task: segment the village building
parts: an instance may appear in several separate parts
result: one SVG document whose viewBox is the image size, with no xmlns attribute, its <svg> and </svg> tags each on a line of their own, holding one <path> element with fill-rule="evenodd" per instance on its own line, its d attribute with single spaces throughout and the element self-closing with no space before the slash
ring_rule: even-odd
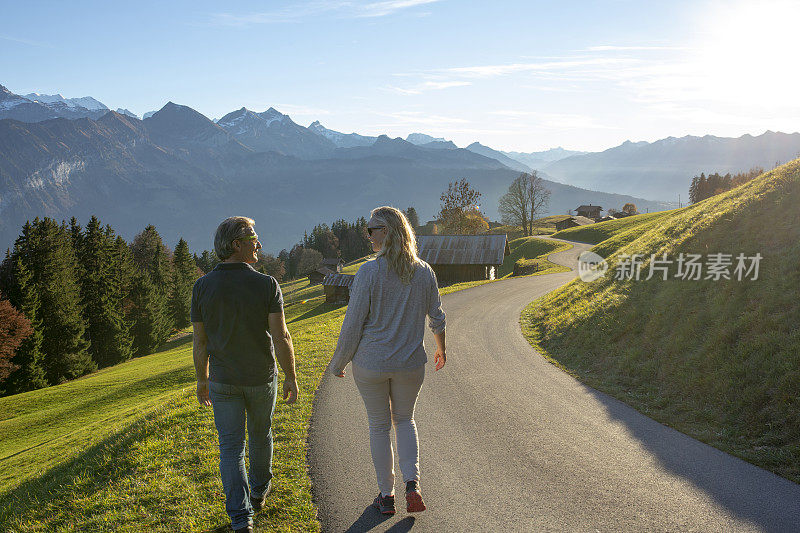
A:
<svg viewBox="0 0 800 533">
<path fill-rule="evenodd" d="M 343 268 L 344 263 L 341 258 L 325 258 L 322 262 L 322 266 L 329 269 L 333 272 L 341 272 Z"/>
<path fill-rule="evenodd" d="M 556 231 L 559 231 L 573 227 L 581 226 L 595 223 L 595 221 L 589 218 L 582 216 L 571 216 L 571 217 L 555 223 Z"/>
<path fill-rule="evenodd" d="M 328 274 L 334 273 L 334 271 L 323 266 L 307 274 L 308 278 L 311 285 L 322 283 L 325 278 Z"/>
<path fill-rule="evenodd" d="M 580 216 L 592 219 L 600 218 L 600 213 L 602 210 L 602 206 L 594 206 L 590 204 L 588 205 L 582 205 L 577 208 L 576 211 L 577 216 Z"/>
<path fill-rule="evenodd" d="M 503 263 L 504 257 L 511 254 L 506 234 L 494 235 L 423 235 L 417 236 L 418 256 L 432 267 L 440 284 L 450 284 L 459 282 L 495 279 L 499 268 Z"/>
<path fill-rule="evenodd" d="M 354 280 L 355 275 L 330 272 L 323 281 L 325 300 L 328 303 L 348 303 L 350 294 L 349 292 Z"/>
<path fill-rule="evenodd" d="M 607 216 L 597 219 L 596 222 L 598 223 L 617 219 L 617 217 L 612 215 L 607 215 Z"/>
</svg>

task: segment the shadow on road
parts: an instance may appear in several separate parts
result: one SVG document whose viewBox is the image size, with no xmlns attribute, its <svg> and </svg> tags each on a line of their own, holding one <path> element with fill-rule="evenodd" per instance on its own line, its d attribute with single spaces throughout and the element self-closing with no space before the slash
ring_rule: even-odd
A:
<svg viewBox="0 0 800 533">
<path fill-rule="evenodd" d="M 378 526 L 387 520 L 391 518 L 391 515 L 384 515 L 378 512 L 376 508 L 369 504 L 364 510 L 361 515 L 346 531 L 346 533 L 362 533 L 367 532 Z M 406 532 L 410 530 L 414 522 L 414 517 L 408 517 L 399 522 L 385 531 L 390 532 Z"/>
<path fill-rule="evenodd" d="M 775 532 L 798 531 L 797 510 L 800 505 L 800 485 L 743 461 L 661 424 L 634 410 L 624 403 L 610 396 L 582 384 L 605 408 L 609 417 L 624 424 L 628 430 L 669 472 L 688 481 L 704 492 L 732 515 L 758 526 L 760 531 Z"/>
</svg>

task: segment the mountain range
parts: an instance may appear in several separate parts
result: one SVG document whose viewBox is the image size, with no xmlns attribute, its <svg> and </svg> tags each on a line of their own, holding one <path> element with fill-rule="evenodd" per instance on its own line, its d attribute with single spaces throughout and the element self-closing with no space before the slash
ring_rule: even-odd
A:
<svg viewBox="0 0 800 533">
<path fill-rule="evenodd" d="M 680 138 L 670 137 L 650 143 L 627 141 L 621 145 L 601 152 L 573 155 L 541 166 L 553 179 L 577 186 L 628 194 L 664 201 L 676 201 L 679 193 L 684 204 L 688 197 L 688 187 L 693 177 L 702 174 L 745 172 L 756 166 L 769 170 L 780 164 L 800 157 L 800 133 L 790 134 L 768 131 L 758 136 L 746 135 L 736 138 L 686 136 Z"/>
<path fill-rule="evenodd" d="M 322 222 L 366 216 L 375 205 L 414 206 L 425 221 L 439 210 L 439 196 L 449 182 L 466 177 L 482 194 L 482 211 L 492 219 L 498 219 L 497 202 L 519 172 L 536 168 L 552 192 L 549 214 L 561 214 L 587 203 L 617 209 L 632 201 L 642 212 L 671 208 L 671 203 L 643 198 L 669 198 L 674 190 L 686 190 L 692 174 L 720 170 L 726 152 L 708 148 L 737 140 L 736 159 L 729 164 L 746 171 L 757 152 L 779 157 L 798 135 L 774 134 L 709 143 L 700 138 L 668 139 L 654 143 L 629 143 L 601 153 L 575 153 L 559 148 L 544 152 L 500 152 L 476 142 L 462 149 L 450 141 L 416 132 L 405 139 L 336 132 L 315 121 L 306 129 L 272 107 L 260 113 L 241 107 L 214 122 L 192 108 L 170 102 L 141 120 L 126 110 L 111 111 L 96 99 L 29 94 L 21 97 L 0 86 L 0 211 L 0 246 L 11 246 L 24 221 L 40 215 L 84 221 L 94 213 L 128 239 L 152 222 L 171 244 L 183 236 L 195 250 L 211 248 L 211 236 L 219 220 L 234 213 L 254 216 L 267 250 L 275 252 L 300 240 L 304 231 Z M 636 170 L 624 180 L 613 172 L 625 165 Z M 694 158 L 679 165 L 674 159 L 692 153 Z M 65 118 L 68 109 L 87 116 Z"/>
</svg>

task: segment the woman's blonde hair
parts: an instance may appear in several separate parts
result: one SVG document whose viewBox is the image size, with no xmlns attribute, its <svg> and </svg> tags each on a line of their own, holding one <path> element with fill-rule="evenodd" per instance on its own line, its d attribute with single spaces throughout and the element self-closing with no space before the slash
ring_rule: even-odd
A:
<svg viewBox="0 0 800 533">
<path fill-rule="evenodd" d="M 403 212 L 393 207 L 387 206 L 375 208 L 371 213 L 372 220 L 386 228 L 386 235 L 377 257 L 383 256 L 386 260 L 390 269 L 394 271 L 403 283 L 410 283 L 415 271 L 415 266 L 418 261 L 416 240 L 414 231 Z"/>
</svg>

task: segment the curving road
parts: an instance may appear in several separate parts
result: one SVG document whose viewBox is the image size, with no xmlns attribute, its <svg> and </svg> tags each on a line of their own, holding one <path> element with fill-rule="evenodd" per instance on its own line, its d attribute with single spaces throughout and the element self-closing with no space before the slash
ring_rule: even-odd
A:
<svg viewBox="0 0 800 533">
<path fill-rule="evenodd" d="M 585 386 L 546 361 L 524 340 L 519 327 L 520 312 L 528 303 L 576 277 L 573 272 L 504 280 L 443 296 L 443 305 L 447 314 L 448 362 L 442 371 L 434 372 L 430 363 L 417 408 L 422 486 L 428 512 L 409 516 L 402 507 L 396 516 L 386 519 L 369 506 L 378 490 L 370 457 L 366 413 L 348 368 L 346 379 L 325 375 L 317 392 L 309 439 L 309 460 L 315 500 L 324 531 L 514 531 L 527 532 L 550 531 L 800 531 L 800 486 L 706 445 L 658 423 L 609 396 Z M 577 255 L 591 246 L 576 243 L 573 249 L 550 256 L 552 261 L 575 268 Z M 396 465 L 398 503 L 403 502 L 400 470 Z M 429 331 L 426 346 L 435 346 Z"/>
</svg>

